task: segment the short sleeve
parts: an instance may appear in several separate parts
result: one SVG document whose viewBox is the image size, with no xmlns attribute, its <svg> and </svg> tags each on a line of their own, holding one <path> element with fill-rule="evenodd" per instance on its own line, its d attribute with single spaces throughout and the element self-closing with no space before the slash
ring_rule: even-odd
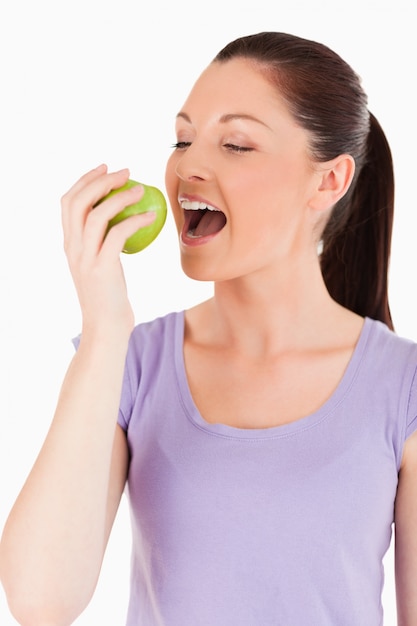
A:
<svg viewBox="0 0 417 626">
<path fill-rule="evenodd" d="M 417 428 L 417 370 L 415 370 L 410 392 L 408 409 L 407 414 L 407 418 L 406 431 L 405 435 L 407 439 Z"/>
<path fill-rule="evenodd" d="M 125 432 L 127 432 L 131 414 L 133 401 L 132 400 L 132 388 L 128 364 L 128 358 L 126 361 L 124 373 L 123 378 L 122 388 L 117 422 Z"/>
</svg>

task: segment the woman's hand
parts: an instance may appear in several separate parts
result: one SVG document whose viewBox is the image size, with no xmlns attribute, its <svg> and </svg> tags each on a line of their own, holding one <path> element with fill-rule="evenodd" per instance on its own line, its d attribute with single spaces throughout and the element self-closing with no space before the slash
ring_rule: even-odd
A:
<svg viewBox="0 0 417 626">
<path fill-rule="evenodd" d="M 112 190 L 120 187 L 126 183 L 129 177 L 129 172 L 126 168 L 117 172 L 108 173 L 106 165 L 101 165 L 80 178 L 61 199 L 64 246 L 82 310 L 83 332 L 95 331 L 116 326 L 130 333 L 134 324 L 134 316 L 128 298 L 120 256 L 125 240 L 139 229 L 151 223 L 155 218 L 155 214 L 151 212 L 130 217 L 112 228 L 105 237 L 108 221 L 125 207 L 138 201 L 143 196 L 143 188 L 139 185 L 115 195 L 96 206 L 98 202 Z"/>
</svg>

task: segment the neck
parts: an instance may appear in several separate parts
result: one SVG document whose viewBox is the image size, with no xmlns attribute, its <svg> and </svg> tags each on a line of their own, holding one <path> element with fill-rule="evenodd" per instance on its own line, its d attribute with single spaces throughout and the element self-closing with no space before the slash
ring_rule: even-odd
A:
<svg viewBox="0 0 417 626">
<path fill-rule="evenodd" d="M 341 328 L 340 322 L 349 318 L 352 314 L 341 307 L 331 299 L 325 286 L 318 264 L 307 273 L 304 267 L 301 271 L 293 268 L 286 276 L 274 274 L 273 277 L 258 274 L 215 284 L 214 298 L 206 303 L 205 332 L 209 341 L 219 343 L 247 354 L 275 354 L 282 351 L 315 347 L 323 342 L 323 337 L 329 337 L 329 333 Z"/>
</svg>

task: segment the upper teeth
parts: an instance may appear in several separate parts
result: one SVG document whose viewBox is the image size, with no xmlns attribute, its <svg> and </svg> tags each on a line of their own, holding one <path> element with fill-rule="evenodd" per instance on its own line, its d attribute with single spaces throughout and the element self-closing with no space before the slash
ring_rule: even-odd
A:
<svg viewBox="0 0 417 626">
<path fill-rule="evenodd" d="M 206 209 L 212 211 L 217 211 L 219 210 L 212 206 L 202 202 L 197 201 L 181 200 L 180 199 L 180 204 L 183 209 L 188 210 L 204 210 Z"/>
</svg>

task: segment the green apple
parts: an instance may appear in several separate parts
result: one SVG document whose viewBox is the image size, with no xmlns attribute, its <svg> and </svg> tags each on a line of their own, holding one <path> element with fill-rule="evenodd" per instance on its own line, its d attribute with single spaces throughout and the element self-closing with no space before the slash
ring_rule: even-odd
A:
<svg viewBox="0 0 417 626">
<path fill-rule="evenodd" d="M 123 252 L 129 254 L 135 253 L 142 250 L 155 240 L 162 229 L 165 223 L 167 215 L 167 204 L 164 195 L 158 188 L 140 183 L 130 179 L 121 187 L 113 190 L 102 199 L 101 202 L 115 194 L 139 184 L 142 184 L 144 191 L 142 198 L 137 202 L 126 207 L 113 218 L 109 222 L 106 234 L 111 227 L 130 216 L 151 211 L 156 211 L 156 218 L 152 223 L 140 229 L 126 240 L 123 248 Z"/>
</svg>

